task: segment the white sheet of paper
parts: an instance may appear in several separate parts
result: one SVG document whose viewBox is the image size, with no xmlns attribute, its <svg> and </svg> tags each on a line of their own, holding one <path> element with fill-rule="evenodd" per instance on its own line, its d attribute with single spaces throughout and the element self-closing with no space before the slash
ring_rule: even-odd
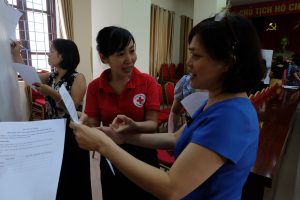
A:
<svg viewBox="0 0 300 200">
<path fill-rule="evenodd" d="M 15 70 L 19 73 L 22 78 L 31 88 L 35 89 L 33 85 L 31 84 L 36 83 L 41 83 L 41 81 L 38 74 L 37 73 L 35 68 L 34 67 L 23 64 L 17 63 L 13 63 L 13 66 Z"/>
<path fill-rule="evenodd" d="M 71 118 L 75 123 L 79 123 L 79 121 L 77 113 L 76 108 L 72 99 L 72 98 L 69 93 L 66 89 L 64 85 L 62 84 L 59 90 L 59 92 L 64 103 L 68 111 Z"/>
<path fill-rule="evenodd" d="M 181 103 L 189 115 L 192 116 L 195 112 L 208 97 L 208 92 L 196 92 L 189 95 L 182 100 Z"/>
<path fill-rule="evenodd" d="M 50 120 L 23 122 L 0 122 L 0 200 L 55 200 L 62 160 L 64 147 L 65 119 L 56 119 L 54 120 Z"/>
<path fill-rule="evenodd" d="M 16 27 L 20 17 L 23 14 L 11 6 L 7 5 L 4 0 L 0 0 L 0 62 L 0 114 L 0 121 L 8 121 L 21 120 L 24 113 L 22 113 L 21 106 L 20 95 L 18 85 L 17 76 L 15 71 L 12 66 L 12 58 L 10 45 L 11 39 L 16 39 Z"/>
</svg>

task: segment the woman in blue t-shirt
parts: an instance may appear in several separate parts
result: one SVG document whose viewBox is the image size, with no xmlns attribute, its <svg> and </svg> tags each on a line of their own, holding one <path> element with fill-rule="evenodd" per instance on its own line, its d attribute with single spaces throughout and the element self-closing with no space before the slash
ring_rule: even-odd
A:
<svg viewBox="0 0 300 200">
<path fill-rule="evenodd" d="M 255 162 L 258 143 L 259 128 L 257 114 L 250 101 L 247 97 L 247 92 L 256 86 L 263 77 L 263 69 L 261 63 L 260 43 L 256 32 L 251 22 L 242 16 L 221 12 L 214 17 L 203 20 L 192 29 L 188 39 L 191 56 L 187 61 L 188 70 L 191 77 L 190 83 L 192 88 L 209 91 L 208 100 L 193 114 L 191 122 L 174 133 L 140 134 L 119 134 L 119 130 L 131 126 L 126 116 L 119 115 L 113 122 L 111 126 L 117 133 L 110 133 L 109 137 L 99 130 L 90 128 L 84 125 L 72 124 L 79 145 L 83 148 L 97 151 L 109 159 L 125 175 L 134 182 L 161 199 L 220 200 L 237 200 L 241 198 L 242 190 L 251 168 Z M 168 172 L 163 171 L 136 159 L 118 147 L 114 142 L 133 144 L 151 148 L 168 149 L 174 149 L 176 160 Z M 84 124 L 85 115 L 81 119 Z"/>
</svg>

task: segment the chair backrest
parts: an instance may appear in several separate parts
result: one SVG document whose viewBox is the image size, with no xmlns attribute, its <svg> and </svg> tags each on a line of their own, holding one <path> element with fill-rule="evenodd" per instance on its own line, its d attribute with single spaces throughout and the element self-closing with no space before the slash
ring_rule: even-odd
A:
<svg viewBox="0 0 300 200">
<path fill-rule="evenodd" d="M 257 91 L 254 95 L 255 99 L 260 100 L 262 96 L 262 95 L 261 91 Z"/>
<path fill-rule="evenodd" d="M 160 77 L 162 82 L 167 82 L 169 78 L 168 72 L 169 74 L 168 69 L 169 71 L 168 67 L 169 68 L 168 64 L 162 64 L 160 70 Z"/>
<path fill-rule="evenodd" d="M 184 74 L 184 64 L 183 63 L 179 63 L 177 66 L 176 70 L 176 74 L 177 78 L 181 78 Z"/>
<path fill-rule="evenodd" d="M 173 103 L 174 97 L 174 83 L 172 82 L 167 82 L 164 86 L 166 97 L 166 102 L 170 107 Z"/>
<path fill-rule="evenodd" d="M 159 98 L 160 104 L 161 105 L 162 105 L 164 100 L 163 97 L 163 92 L 161 84 L 157 83 L 158 91 Z"/>
<path fill-rule="evenodd" d="M 176 75 L 176 67 L 174 63 L 172 63 L 171 65 L 170 63 L 169 70 L 169 74 L 170 78 L 168 79 L 172 80 L 177 78 Z"/>
<path fill-rule="evenodd" d="M 252 94 L 250 94 L 248 98 L 249 98 L 249 99 L 253 104 L 254 99 L 254 95 Z"/>
</svg>

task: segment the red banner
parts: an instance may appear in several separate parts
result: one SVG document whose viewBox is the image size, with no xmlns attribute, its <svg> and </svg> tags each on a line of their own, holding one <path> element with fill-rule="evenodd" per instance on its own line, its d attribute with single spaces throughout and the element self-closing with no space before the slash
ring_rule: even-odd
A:
<svg viewBox="0 0 300 200">
<path fill-rule="evenodd" d="M 300 0 L 288 0 L 290 1 L 286 1 L 267 3 L 262 3 L 249 5 L 232 7 L 230 12 L 238 13 L 247 17 L 256 17 L 265 16 L 278 15 L 295 13 L 299 13 L 300 11 Z"/>
</svg>

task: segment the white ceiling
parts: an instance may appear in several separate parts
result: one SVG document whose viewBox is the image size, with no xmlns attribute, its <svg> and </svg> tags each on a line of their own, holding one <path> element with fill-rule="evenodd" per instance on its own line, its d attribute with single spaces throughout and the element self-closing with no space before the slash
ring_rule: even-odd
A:
<svg viewBox="0 0 300 200">
<path fill-rule="evenodd" d="M 232 6 L 245 5 L 258 3 L 269 2 L 273 2 L 280 1 L 282 0 L 230 0 Z"/>
</svg>

